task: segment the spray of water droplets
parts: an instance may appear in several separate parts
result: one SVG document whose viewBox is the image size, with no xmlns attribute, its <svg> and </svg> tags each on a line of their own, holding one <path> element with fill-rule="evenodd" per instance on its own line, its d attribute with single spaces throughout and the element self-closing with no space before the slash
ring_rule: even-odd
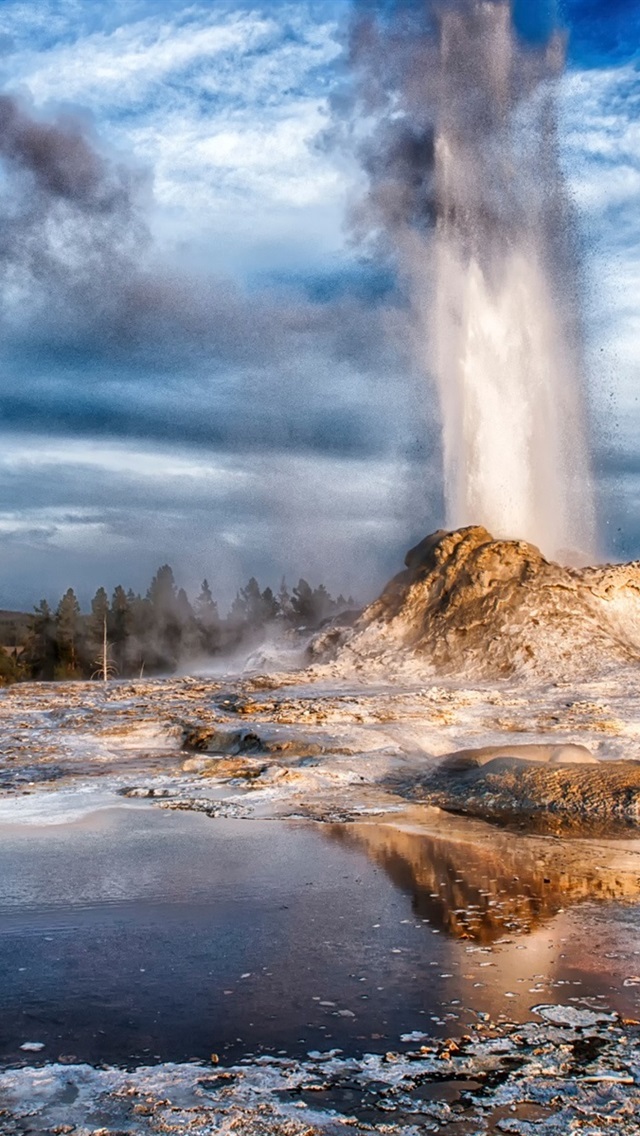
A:
<svg viewBox="0 0 640 1136">
<path fill-rule="evenodd" d="M 425 374 L 435 380 L 441 413 L 447 525 L 483 524 L 497 536 L 530 539 L 551 556 L 564 549 L 594 552 L 594 506 L 589 467 L 580 326 L 579 277 L 572 212 L 559 159 L 556 87 L 564 65 L 564 41 L 557 31 L 535 46 L 519 39 L 507 0 L 446 0 L 442 2 L 361 3 L 351 38 L 351 65 L 356 79 L 358 113 L 371 127 L 358 147 L 369 181 L 369 192 L 358 219 L 392 249 L 410 297 L 416 352 Z"/>
</svg>

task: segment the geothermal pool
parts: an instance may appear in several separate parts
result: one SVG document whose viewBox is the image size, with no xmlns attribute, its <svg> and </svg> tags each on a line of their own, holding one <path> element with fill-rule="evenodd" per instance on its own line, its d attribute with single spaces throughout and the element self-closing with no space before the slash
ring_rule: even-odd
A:
<svg viewBox="0 0 640 1136">
<path fill-rule="evenodd" d="M 576 1127 L 640 1136 L 640 936 L 640 839 L 632 822 L 614 835 L 608 812 L 594 828 L 584 808 L 567 828 L 554 813 L 541 835 L 520 809 L 516 832 L 436 808 L 429 787 L 441 756 L 470 747 L 510 743 L 581 743 L 600 759 L 606 791 L 607 763 L 640 759 L 635 669 L 582 681 L 532 685 L 417 681 L 367 685 L 329 670 L 305 676 L 261 675 L 219 680 L 186 677 L 144 682 L 33 684 L 8 688 L 0 698 L 0 1131 L 171 1133 L 251 1132 L 265 1136 L 337 1136 L 344 1131 L 463 1136 L 531 1135 L 562 1136 Z"/>
<path fill-rule="evenodd" d="M 58 1062 L 135 1066 L 218 1056 L 222 1064 L 281 1052 L 293 1057 L 334 1049 L 356 1055 L 414 1048 L 424 1037 L 454 1037 L 486 1016 L 496 1022 L 531 1021 L 535 1005 L 555 1003 L 640 1017 L 640 910 L 631 901 L 580 902 L 580 886 L 534 864 L 518 867 L 447 840 L 379 824 L 319 824 L 304 821 L 211 819 L 198 813 L 167 812 L 145 802 L 122 804 L 114 797 L 102 808 L 70 822 L 0 824 L 0 1060 L 4 1066 Z"/>
</svg>

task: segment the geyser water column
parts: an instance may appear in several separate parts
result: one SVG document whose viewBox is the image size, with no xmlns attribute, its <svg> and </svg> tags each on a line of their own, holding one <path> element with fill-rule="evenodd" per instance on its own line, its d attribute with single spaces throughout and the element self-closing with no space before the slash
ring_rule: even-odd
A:
<svg viewBox="0 0 640 1136">
<path fill-rule="evenodd" d="M 594 508 L 588 456 L 580 323 L 579 278 L 572 212 L 560 165 L 556 109 L 557 81 L 564 67 L 564 41 L 559 31 L 549 30 L 536 42 L 520 39 L 509 0 L 354 0 L 357 12 L 351 38 L 350 64 L 356 80 L 353 106 L 360 157 L 369 179 L 369 192 L 358 213 L 359 225 L 392 253 L 409 296 L 416 352 L 422 371 L 435 381 L 442 419 L 445 497 L 448 527 L 481 523 L 497 536 L 528 539 L 552 557 L 564 550 L 594 553 Z"/>
<path fill-rule="evenodd" d="M 440 85 L 435 122 L 435 174 L 436 224 L 434 257 L 436 293 L 430 339 L 442 410 L 447 522 L 453 526 L 481 523 L 498 536 L 527 538 L 552 556 L 564 548 L 593 552 L 593 510 L 582 396 L 576 269 L 570 243 L 571 224 L 557 152 L 553 82 L 563 55 L 557 38 L 536 51 L 517 42 L 509 4 L 475 1 L 442 9 L 439 20 Z"/>
</svg>

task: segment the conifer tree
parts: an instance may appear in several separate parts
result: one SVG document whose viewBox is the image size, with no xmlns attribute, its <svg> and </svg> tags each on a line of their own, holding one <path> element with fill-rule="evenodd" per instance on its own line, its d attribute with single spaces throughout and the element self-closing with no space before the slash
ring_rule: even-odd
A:
<svg viewBox="0 0 640 1136">
<path fill-rule="evenodd" d="M 180 630 L 179 648 L 177 657 L 187 661 L 192 659 L 200 653 L 200 632 L 191 603 L 184 588 L 180 588 L 177 593 L 176 600 L 176 615 L 179 622 Z"/>
<path fill-rule="evenodd" d="M 334 601 L 325 586 L 321 584 L 313 592 L 313 622 L 318 623 L 325 619 L 329 618 L 334 612 L 336 606 Z"/>
<path fill-rule="evenodd" d="M 101 586 L 96 592 L 91 602 L 91 622 L 102 631 L 103 622 L 105 617 L 109 615 L 109 602 L 106 590 Z"/>
<path fill-rule="evenodd" d="M 80 676 L 81 646 L 80 606 L 73 589 L 69 588 L 59 603 L 55 618 L 55 639 L 57 651 L 56 677 L 65 678 L 74 678 Z"/>
<path fill-rule="evenodd" d="M 261 598 L 261 620 L 263 625 L 274 621 L 278 616 L 280 609 L 278 601 L 270 587 L 266 587 L 262 593 Z"/>
<path fill-rule="evenodd" d="M 277 599 L 280 616 L 285 619 L 289 619 L 292 613 L 291 604 L 291 597 L 284 575 L 281 581 Z"/>
<path fill-rule="evenodd" d="M 206 654 L 213 654 L 220 647 L 220 618 L 217 604 L 213 597 L 206 577 L 203 581 L 200 593 L 195 602 L 195 615 L 199 626 L 201 647 Z"/>
<path fill-rule="evenodd" d="M 109 624 L 109 615 L 110 611 L 108 595 L 104 587 L 99 587 L 91 601 L 91 613 L 88 623 L 91 651 L 96 651 L 102 647 L 106 624 L 108 635 L 110 631 Z"/>
<path fill-rule="evenodd" d="M 307 624 L 311 625 L 314 620 L 314 611 L 313 592 L 310 585 L 304 578 L 300 578 L 298 584 L 293 590 L 291 598 L 291 607 L 294 618 L 298 623 Z"/>
<path fill-rule="evenodd" d="M 30 628 L 25 650 L 25 661 L 30 677 L 37 680 L 50 681 L 54 679 L 57 658 L 56 641 L 56 629 L 54 616 L 47 601 L 43 599 L 35 609 L 30 624 Z"/>
<path fill-rule="evenodd" d="M 201 590 L 195 602 L 195 613 L 197 618 L 204 626 L 218 621 L 219 617 L 217 603 L 214 601 L 210 587 L 206 578 L 202 582 Z"/>
<path fill-rule="evenodd" d="M 120 674 L 124 674 L 127 668 L 127 649 L 129 637 L 131 633 L 131 607 L 129 598 L 122 586 L 118 585 L 113 592 L 108 620 L 113 647 L 115 664 Z"/>
<path fill-rule="evenodd" d="M 129 630 L 126 643 L 127 672 L 141 677 L 148 670 L 153 671 L 157 665 L 158 652 L 156 630 L 153 608 L 151 602 L 148 598 L 143 598 L 129 589 L 126 596 L 128 607 L 128 624 Z"/>
<path fill-rule="evenodd" d="M 261 626 L 263 621 L 262 616 L 262 597 L 259 584 L 255 577 L 251 577 L 246 586 L 240 592 L 243 601 L 245 614 L 245 621 L 249 629 L 253 629 Z"/>
<path fill-rule="evenodd" d="M 177 592 L 173 571 L 169 565 L 165 564 L 159 568 L 152 580 L 147 593 L 147 597 L 156 611 L 163 613 L 174 612 Z"/>
<path fill-rule="evenodd" d="M 175 668 L 180 652 L 181 636 L 181 624 L 178 606 L 177 590 L 173 572 L 169 565 L 163 565 L 158 570 L 152 581 L 147 594 L 147 598 L 151 607 L 152 620 L 147 645 L 147 653 L 153 668 L 162 670 Z"/>
</svg>

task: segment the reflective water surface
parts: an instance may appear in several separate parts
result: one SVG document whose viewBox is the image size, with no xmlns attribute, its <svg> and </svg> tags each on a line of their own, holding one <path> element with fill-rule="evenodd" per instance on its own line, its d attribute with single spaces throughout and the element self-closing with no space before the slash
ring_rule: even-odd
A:
<svg viewBox="0 0 640 1136">
<path fill-rule="evenodd" d="M 4 825 L 0 827 L 0 1060 L 6 1063 L 63 1060 L 123 1063 L 208 1057 L 213 1051 L 225 1061 L 251 1053 L 341 1048 L 346 1052 L 382 1051 L 427 1034 L 454 1036 L 479 1014 L 510 1021 L 531 1018 L 531 1007 L 546 1001 L 610 1007 L 629 1017 L 640 1017 L 639 873 L 626 863 L 618 870 L 580 856 L 554 871 L 555 844 L 499 834 L 481 845 L 380 825 L 318 825 L 300 822 L 210 820 L 202 815 L 130 806 L 105 809 L 66 825 Z M 26 1042 L 43 1046 L 36 1050 L 20 1049 Z"/>
</svg>

